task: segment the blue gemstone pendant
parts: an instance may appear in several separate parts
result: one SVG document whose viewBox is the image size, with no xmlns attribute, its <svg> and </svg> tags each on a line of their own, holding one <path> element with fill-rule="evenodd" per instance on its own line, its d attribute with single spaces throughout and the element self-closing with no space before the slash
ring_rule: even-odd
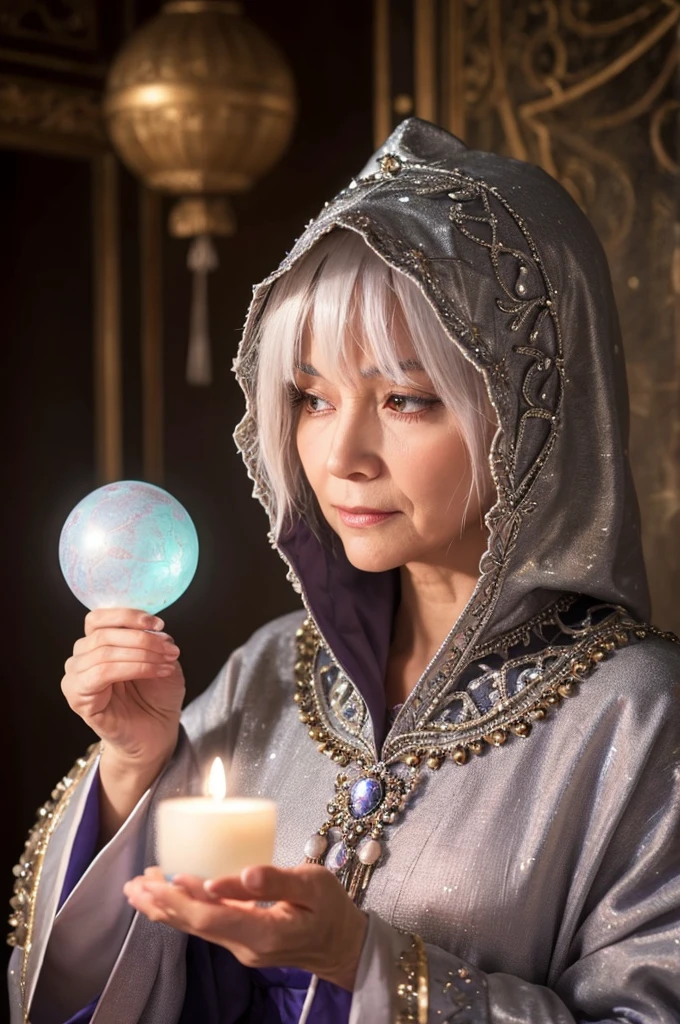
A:
<svg viewBox="0 0 680 1024">
<path fill-rule="evenodd" d="M 364 777 L 356 781 L 352 786 L 350 792 L 349 806 L 350 812 L 354 818 L 361 818 L 373 812 L 382 802 L 384 795 L 384 788 L 382 782 L 376 779 Z"/>
</svg>

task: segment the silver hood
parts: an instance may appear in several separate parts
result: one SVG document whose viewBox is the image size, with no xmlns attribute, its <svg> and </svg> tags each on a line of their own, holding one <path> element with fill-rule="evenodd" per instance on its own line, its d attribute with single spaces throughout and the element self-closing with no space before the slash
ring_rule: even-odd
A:
<svg viewBox="0 0 680 1024">
<path fill-rule="evenodd" d="M 259 498 L 269 511 L 269 493 L 257 467 L 256 327 L 273 284 L 328 232 L 339 227 L 357 232 L 382 259 L 416 283 L 455 343 L 483 376 L 500 424 L 489 457 L 498 497 L 487 517 L 490 544 L 481 562 L 479 584 L 445 646 L 463 655 L 472 645 L 522 624 L 562 593 L 576 593 L 623 606 L 637 618 L 649 617 L 638 508 L 627 455 L 628 396 L 618 320 L 606 258 L 590 223 L 563 188 L 539 168 L 513 159 L 468 149 L 460 140 L 431 124 L 412 117 L 400 125 L 359 174 L 310 223 L 277 270 L 255 288 L 234 370 L 247 398 L 247 412 L 234 434 Z M 329 648 L 363 692 L 374 722 L 381 713 L 382 683 L 396 592 L 394 574 L 369 574 L 354 570 L 343 556 L 324 549 L 304 521 L 297 521 L 274 542 L 287 563 Z"/>
</svg>

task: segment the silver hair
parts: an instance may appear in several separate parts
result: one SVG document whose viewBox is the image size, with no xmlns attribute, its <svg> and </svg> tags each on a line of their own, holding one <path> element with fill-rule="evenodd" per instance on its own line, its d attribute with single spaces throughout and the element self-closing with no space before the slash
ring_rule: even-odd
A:
<svg viewBox="0 0 680 1024">
<path fill-rule="evenodd" d="M 273 532 L 276 538 L 295 512 L 307 516 L 318 531 L 318 511 L 298 458 L 295 437 L 298 413 L 291 398 L 305 330 L 309 329 L 324 358 L 344 379 L 352 378 L 351 343 L 361 343 L 385 378 L 405 386 L 412 382 L 399 364 L 393 327 L 395 315 L 401 313 L 417 357 L 432 382 L 442 403 L 455 414 L 470 461 L 471 481 L 465 512 L 474 496 L 481 512 L 489 505 L 494 490 L 487 457 L 497 423 L 482 376 L 461 353 L 414 282 L 385 263 L 356 232 L 336 229 L 316 244 L 292 269 L 274 283 L 258 327 L 259 353 L 256 399 L 261 471 L 272 497 Z M 360 339 L 348 326 L 358 322 L 362 327 Z"/>
</svg>

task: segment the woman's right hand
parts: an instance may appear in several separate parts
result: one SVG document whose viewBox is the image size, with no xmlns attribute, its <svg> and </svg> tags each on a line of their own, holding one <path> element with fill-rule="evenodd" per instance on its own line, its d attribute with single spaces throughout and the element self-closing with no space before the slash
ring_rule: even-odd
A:
<svg viewBox="0 0 680 1024">
<path fill-rule="evenodd" d="M 66 661 L 62 689 L 70 706 L 104 742 L 105 757 L 119 765 L 138 768 L 140 774 L 163 765 L 171 757 L 177 742 L 180 715 L 185 689 L 183 673 L 178 661 L 179 649 L 168 634 L 162 631 L 165 623 L 160 619 L 137 610 L 108 608 L 91 611 L 85 618 L 85 636 L 75 643 L 72 656 Z"/>
</svg>

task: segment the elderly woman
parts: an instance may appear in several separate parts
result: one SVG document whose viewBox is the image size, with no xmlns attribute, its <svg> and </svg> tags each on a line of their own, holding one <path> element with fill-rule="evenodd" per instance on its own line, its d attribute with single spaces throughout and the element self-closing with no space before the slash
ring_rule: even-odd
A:
<svg viewBox="0 0 680 1024">
<path fill-rule="evenodd" d="M 409 119 L 308 228 L 277 272 L 256 289 L 236 367 L 248 408 L 235 436 L 306 610 L 267 624 L 231 657 L 213 685 L 183 713 L 179 652 L 160 620 L 129 609 L 90 613 L 62 683 L 67 700 L 103 741 L 68 776 L 27 848 L 17 886 L 16 950 L 10 970 L 14 1021 L 230 1024 L 241 1022 L 540 1024 L 676 1024 L 680 1017 L 680 786 L 677 761 L 680 647 L 650 627 L 636 504 L 626 454 L 627 410 L 624 364 L 607 265 L 591 227 L 561 187 L 534 166 L 472 150 L 431 124 Z M 227 760 L 232 794 L 270 796 L 280 808 L 275 867 L 254 865 L 235 878 L 165 880 L 154 864 L 157 802 L 169 794 L 194 791 L 216 753 Z"/>
</svg>

